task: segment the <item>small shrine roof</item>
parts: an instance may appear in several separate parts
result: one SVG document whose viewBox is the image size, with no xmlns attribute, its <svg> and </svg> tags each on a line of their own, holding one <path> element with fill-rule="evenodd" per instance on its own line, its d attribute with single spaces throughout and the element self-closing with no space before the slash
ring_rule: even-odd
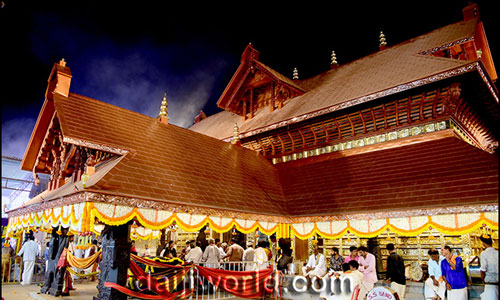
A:
<svg viewBox="0 0 500 300">
<path fill-rule="evenodd" d="M 274 129 L 285 125 L 286 121 L 302 118 L 317 111 L 336 106 L 343 108 L 379 98 L 385 95 L 418 86 L 418 81 L 447 72 L 451 72 L 476 62 L 426 55 L 421 53 L 473 38 L 478 19 L 458 22 L 438 29 L 405 42 L 401 43 L 313 77 L 295 82 L 287 79 L 307 92 L 297 97 L 287 100 L 283 108 L 272 111 L 268 109 L 263 109 L 256 112 L 253 118 L 243 121 L 239 115 L 225 111 L 213 115 L 193 125 L 190 129 L 219 139 L 224 139 L 230 137 L 232 133 L 232 124 L 237 122 L 244 137 L 264 128 Z"/>
</svg>

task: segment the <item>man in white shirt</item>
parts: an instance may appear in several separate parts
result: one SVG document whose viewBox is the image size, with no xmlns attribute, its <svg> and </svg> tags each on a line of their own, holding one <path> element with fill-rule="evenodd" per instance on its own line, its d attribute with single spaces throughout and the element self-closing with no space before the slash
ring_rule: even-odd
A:
<svg viewBox="0 0 500 300">
<path fill-rule="evenodd" d="M 202 259 L 203 262 L 205 262 L 205 267 L 212 268 L 219 268 L 220 264 L 219 263 L 221 258 L 220 253 L 218 249 L 215 245 L 214 239 L 209 239 L 209 244 L 205 249 Z"/>
<path fill-rule="evenodd" d="M 359 264 L 356 260 L 352 260 L 350 261 L 349 262 L 349 271 L 344 272 L 344 276 L 349 276 L 352 280 L 351 288 L 352 292 L 354 292 L 357 286 L 361 287 L 361 283 L 363 279 L 364 275 L 358 270 L 359 266 Z"/>
<path fill-rule="evenodd" d="M 428 262 L 428 268 L 429 278 L 425 281 L 424 288 L 424 294 L 426 300 L 445 300 L 445 296 L 446 286 L 441 276 L 441 261 L 445 258 L 439 255 L 439 251 L 434 248 L 428 251 L 430 258 Z"/>
<path fill-rule="evenodd" d="M 201 246 L 201 242 L 200 241 L 196 241 L 196 248 L 192 242 L 190 245 L 191 249 L 187 254 L 184 259 L 188 262 L 192 262 L 196 264 L 199 264 L 202 260 L 203 252 L 200 246 Z"/>
<path fill-rule="evenodd" d="M 364 246 L 360 246 L 358 249 L 358 253 L 360 254 L 358 262 L 360 267 L 359 266 L 359 270 L 364 276 L 360 286 L 360 290 L 359 294 L 358 299 L 363 300 L 371 289 L 372 289 L 377 281 L 376 266 L 376 259 L 374 255 L 368 252 L 367 248 Z"/>
<path fill-rule="evenodd" d="M 267 263 L 268 259 L 268 255 L 264 249 L 265 241 L 259 241 L 258 243 L 258 247 L 255 251 L 254 256 L 256 263 L 254 270 L 260 270 L 267 269 L 268 265 Z"/>
<path fill-rule="evenodd" d="M 221 248 L 221 244 L 220 239 L 216 238 L 215 241 L 215 245 L 218 250 L 220 254 L 221 260 L 226 254 L 222 247 Z"/>
<path fill-rule="evenodd" d="M 484 291 L 481 295 L 481 300 L 495 300 L 499 299 L 498 296 L 498 255 L 499 255 L 498 251 L 492 247 L 493 243 L 490 234 L 483 234 L 480 238 L 482 245 L 485 249 L 480 255 L 480 260 L 481 268 L 480 266 L 481 276 L 482 281 L 484 284 Z"/>
<path fill-rule="evenodd" d="M 314 276 L 321 278 L 326 274 L 327 269 L 326 264 L 326 260 L 323 254 L 319 253 L 319 248 L 316 244 L 313 247 L 313 254 L 309 257 L 307 265 L 302 268 L 303 275 L 307 278 L 310 278 Z"/>
<path fill-rule="evenodd" d="M 24 243 L 17 256 L 23 256 L 23 262 L 24 268 L 22 276 L 22 280 L 21 285 L 30 285 L 32 279 L 36 258 L 38 254 L 39 250 L 38 244 L 34 241 L 34 237 L 35 236 L 31 235 L 28 241 Z"/>
<path fill-rule="evenodd" d="M 255 250 L 253 247 L 252 243 L 248 243 L 247 246 L 247 247 L 244 251 L 242 261 L 251 262 L 253 262 L 255 259 Z M 245 271 L 252 271 L 256 269 L 255 263 L 245 263 Z"/>
</svg>

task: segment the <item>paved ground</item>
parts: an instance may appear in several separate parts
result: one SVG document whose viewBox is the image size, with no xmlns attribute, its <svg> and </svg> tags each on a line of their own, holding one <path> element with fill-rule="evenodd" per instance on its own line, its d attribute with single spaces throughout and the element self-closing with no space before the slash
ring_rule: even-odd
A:
<svg viewBox="0 0 500 300">
<path fill-rule="evenodd" d="M 75 286 L 77 290 L 71 291 L 70 296 L 61 298 L 54 297 L 46 294 L 36 294 L 40 291 L 40 287 L 34 284 L 28 286 L 24 286 L 19 284 L 2 284 L 2 288 L 1 295 L 5 300 L 31 300 L 35 299 L 42 300 L 58 300 L 62 299 L 69 300 L 90 300 L 97 295 L 97 283 L 95 282 L 85 283 L 87 282 L 81 283 L 76 282 Z"/>
</svg>

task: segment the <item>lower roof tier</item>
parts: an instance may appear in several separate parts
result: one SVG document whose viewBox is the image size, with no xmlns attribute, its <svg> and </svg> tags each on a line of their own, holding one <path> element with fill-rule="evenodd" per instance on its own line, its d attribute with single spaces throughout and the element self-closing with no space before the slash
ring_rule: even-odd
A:
<svg viewBox="0 0 500 300">
<path fill-rule="evenodd" d="M 278 165 L 281 182 L 286 200 L 288 212 L 291 216 L 334 215 L 408 209 L 424 209 L 432 207 L 444 207 L 462 205 L 477 205 L 498 202 L 498 155 L 487 153 L 468 144 L 454 136 L 453 132 L 449 132 L 448 137 L 427 141 L 406 146 L 348 156 L 343 153 L 338 153 L 312 163 L 306 164 L 299 161 Z"/>
</svg>

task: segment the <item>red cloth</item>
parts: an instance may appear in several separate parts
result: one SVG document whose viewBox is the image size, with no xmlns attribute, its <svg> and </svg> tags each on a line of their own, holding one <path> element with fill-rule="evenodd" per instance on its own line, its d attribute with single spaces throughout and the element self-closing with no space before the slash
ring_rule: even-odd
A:
<svg viewBox="0 0 500 300">
<path fill-rule="evenodd" d="M 188 297 L 192 294 L 192 291 L 186 289 L 166 297 L 165 295 L 150 295 L 137 292 L 131 290 L 125 287 L 123 287 L 115 283 L 111 282 L 105 282 L 103 286 L 116 289 L 119 291 L 129 296 L 141 299 L 154 300 L 165 300 L 184 299 Z"/>
<path fill-rule="evenodd" d="M 237 297 L 246 298 L 262 298 L 266 293 L 270 293 L 274 290 L 274 286 L 270 287 L 266 286 L 274 282 L 272 276 L 273 270 L 271 266 L 268 269 L 255 271 L 233 271 L 195 266 L 198 270 L 201 276 L 205 277 L 209 282 L 221 289 Z"/>
<path fill-rule="evenodd" d="M 67 252 L 67 248 L 64 248 L 63 252 L 61 254 L 57 264 L 56 268 L 62 268 L 67 267 L 67 258 L 66 260 Z"/>
<path fill-rule="evenodd" d="M 182 265 L 176 265 L 165 263 L 160 262 L 150 259 L 131 254 L 131 259 L 135 260 L 140 263 L 156 268 L 184 268 L 184 266 Z M 176 260 L 178 259 L 173 259 Z"/>
<path fill-rule="evenodd" d="M 146 285 L 148 289 L 158 294 L 170 296 L 172 291 L 181 283 L 183 279 L 186 274 L 190 269 L 193 265 L 188 265 L 182 269 L 170 269 L 167 275 L 163 271 L 161 276 L 153 274 L 145 273 L 135 262 L 131 260 L 130 265 L 130 270 L 134 275 L 141 283 Z"/>
</svg>

